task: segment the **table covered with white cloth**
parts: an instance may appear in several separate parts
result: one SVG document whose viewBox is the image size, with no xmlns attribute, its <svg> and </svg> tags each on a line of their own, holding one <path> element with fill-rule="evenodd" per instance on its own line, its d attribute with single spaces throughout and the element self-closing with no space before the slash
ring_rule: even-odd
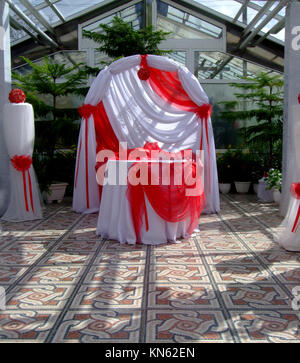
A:
<svg viewBox="0 0 300 363">
<path fill-rule="evenodd" d="M 138 161 L 124 160 L 108 160 L 106 167 L 106 182 L 103 186 L 101 201 L 96 232 L 101 237 L 119 241 L 121 243 L 135 244 L 137 241 L 133 222 L 130 208 L 130 204 L 126 196 L 127 190 L 127 172 L 129 167 Z M 154 245 L 169 242 L 175 242 L 179 239 L 188 237 L 187 231 L 189 224 L 189 219 L 182 221 L 173 223 L 163 220 L 153 209 L 146 196 L 145 197 L 149 228 L 147 232 L 145 222 L 141 228 L 140 235 L 142 243 Z M 163 160 L 162 162 L 176 162 L 176 160 Z"/>
</svg>

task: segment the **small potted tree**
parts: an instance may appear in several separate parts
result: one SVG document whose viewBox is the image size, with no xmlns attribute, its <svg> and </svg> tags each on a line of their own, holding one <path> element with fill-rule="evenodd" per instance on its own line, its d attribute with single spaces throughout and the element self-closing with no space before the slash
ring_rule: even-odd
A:
<svg viewBox="0 0 300 363">
<path fill-rule="evenodd" d="M 217 155 L 217 165 L 218 175 L 219 185 L 219 189 L 221 193 L 226 194 L 230 192 L 232 181 L 233 183 L 233 167 L 232 169 L 233 161 L 233 157 L 231 149 L 229 147 L 224 153 L 218 152 Z"/>
<path fill-rule="evenodd" d="M 271 168 L 268 173 L 267 178 L 266 176 L 265 181 L 267 185 L 266 189 L 268 190 L 272 190 L 273 194 L 273 198 L 276 203 L 278 204 L 280 203 L 281 193 L 282 173 L 277 169 Z"/>
<path fill-rule="evenodd" d="M 243 194 L 248 193 L 251 184 L 252 164 L 251 156 L 248 150 L 244 151 L 239 149 L 235 151 L 234 166 L 233 164 L 234 170 L 234 182 L 237 193 L 239 193 Z"/>
</svg>

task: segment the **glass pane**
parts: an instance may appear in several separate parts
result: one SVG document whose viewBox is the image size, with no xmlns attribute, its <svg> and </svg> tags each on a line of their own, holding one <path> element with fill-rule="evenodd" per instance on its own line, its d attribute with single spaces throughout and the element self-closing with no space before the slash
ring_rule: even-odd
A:
<svg viewBox="0 0 300 363">
<path fill-rule="evenodd" d="M 237 133 L 238 128 L 240 126 L 238 122 L 230 122 L 222 118 L 220 113 L 224 110 L 224 105 L 220 104 L 220 102 L 229 101 L 233 101 L 237 99 L 233 94 L 235 90 L 228 84 L 208 84 L 202 83 L 202 86 L 209 98 L 210 103 L 213 107 L 212 118 L 211 116 L 214 135 L 216 149 L 223 149 L 228 148 L 229 144 L 233 147 L 238 146 L 240 142 Z"/>
<path fill-rule="evenodd" d="M 218 38 L 222 37 L 222 29 L 210 23 L 192 15 L 186 12 L 180 10 L 174 7 L 163 2 L 158 0 L 157 3 L 157 28 L 167 32 L 171 32 L 168 38 L 193 39 L 201 39 Z"/>
<path fill-rule="evenodd" d="M 236 1 L 230 0 L 215 1 L 199 0 L 193 0 L 196 2 L 200 4 L 210 8 L 224 15 L 226 15 L 232 18 L 234 18 L 242 5 L 242 4 Z"/>
<path fill-rule="evenodd" d="M 55 23 L 60 20 L 56 14 L 53 11 L 50 7 L 46 7 L 39 11 L 45 17 L 47 21 L 51 24 Z"/>
<path fill-rule="evenodd" d="M 111 25 L 114 17 L 117 16 L 127 22 L 132 24 L 132 25 L 135 30 L 140 29 L 143 27 L 143 17 L 144 9 L 143 4 L 142 2 L 115 13 L 107 17 L 101 19 L 91 24 L 84 27 L 83 29 L 85 30 L 98 32 L 102 31 L 98 24 L 104 24 Z"/>
<path fill-rule="evenodd" d="M 167 56 L 168 57 L 185 66 L 187 65 L 187 52 L 185 51 L 175 51 L 171 53 L 168 53 Z"/>
<path fill-rule="evenodd" d="M 88 10 L 89 8 L 94 6 L 100 4 L 106 0 L 59 0 L 61 1 L 55 3 L 55 5 L 60 12 L 62 13 L 65 18 L 67 18 L 76 14 L 82 11 Z"/>
</svg>

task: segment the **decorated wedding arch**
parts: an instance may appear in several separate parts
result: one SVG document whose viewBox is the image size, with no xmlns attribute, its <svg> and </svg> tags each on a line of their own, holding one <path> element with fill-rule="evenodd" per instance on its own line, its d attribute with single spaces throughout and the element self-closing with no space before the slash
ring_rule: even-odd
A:
<svg viewBox="0 0 300 363">
<path fill-rule="evenodd" d="M 101 189 L 96 180 L 96 155 L 101 150 L 107 149 L 117 153 L 119 149 L 119 142 L 126 142 L 128 150 L 144 146 L 146 142 L 157 143 L 162 150 L 173 152 L 190 149 L 195 153 L 199 150 L 204 150 L 204 186 L 206 202 L 204 213 L 214 213 L 220 210 L 218 183 L 214 138 L 210 115 L 212 110 L 209 100 L 196 77 L 184 66 L 166 57 L 153 55 L 134 55 L 117 60 L 100 72 L 92 84 L 83 104 L 79 109 L 82 120 L 78 143 L 74 184 L 73 205 L 74 211 L 82 213 L 93 213 L 99 210 L 101 199 Z"/>
</svg>

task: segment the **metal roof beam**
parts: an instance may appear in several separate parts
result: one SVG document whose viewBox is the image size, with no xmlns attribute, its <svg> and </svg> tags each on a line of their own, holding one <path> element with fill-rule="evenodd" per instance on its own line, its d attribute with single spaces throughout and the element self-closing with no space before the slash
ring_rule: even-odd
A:
<svg viewBox="0 0 300 363">
<path fill-rule="evenodd" d="M 237 13 L 235 17 L 232 22 L 234 23 L 238 20 L 240 16 L 246 8 L 250 0 L 245 0 L 241 7 Z"/>
<path fill-rule="evenodd" d="M 57 8 L 50 0 L 45 0 L 45 1 L 49 6 L 62 22 L 65 22 L 66 20 L 63 15 Z"/>
<path fill-rule="evenodd" d="M 37 33 L 54 48 L 58 49 L 60 48 L 58 44 L 45 33 L 37 26 L 33 23 L 34 22 L 23 13 L 17 6 L 12 3 L 12 0 L 5 0 L 9 5 L 12 10 L 31 28 Z"/>
<path fill-rule="evenodd" d="M 279 3 L 259 25 L 259 26 L 254 29 L 244 41 L 242 41 L 238 48 L 240 50 L 244 50 L 252 40 L 274 16 L 276 14 L 291 0 L 284 0 Z"/>
<path fill-rule="evenodd" d="M 255 25 L 260 21 L 263 16 L 264 14 L 265 16 L 267 9 L 268 11 L 273 4 L 273 3 L 269 1 L 263 6 L 253 19 L 247 26 L 243 31 L 242 35 L 244 35 L 246 34 L 253 29 Z"/>
<path fill-rule="evenodd" d="M 43 25 L 44 25 L 47 30 L 51 33 L 55 32 L 49 23 L 39 11 L 27 0 L 19 0 L 21 4 L 23 4 L 36 19 Z"/>
<path fill-rule="evenodd" d="M 36 40 L 37 40 L 36 36 L 29 31 L 26 27 L 21 24 L 11 16 L 10 17 L 9 22 L 10 20 L 10 25 L 17 30 L 19 30 L 23 31 L 28 34 L 28 35 Z"/>
<path fill-rule="evenodd" d="M 253 45 L 253 46 L 257 46 L 258 45 L 265 39 L 270 35 L 272 34 L 276 34 L 280 31 L 285 27 L 285 18 L 284 18 L 276 24 L 266 33 L 256 41 Z"/>
<path fill-rule="evenodd" d="M 260 11 L 261 7 L 261 6 L 251 2 L 248 5 L 248 7 L 253 9 L 257 11 Z M 281 20 L 282 18 L 282 16 L 278 14 L 273 17 L 277 20 Z M 234 0 L 242 4 L 244 3 L 244 0 Z M 269 11 L 268 12 L 267 10 L 266 15 L 269 15 Z M 268 0 L 264 0 L 268 2 L 270 1 Z M 280 1 L 282 0 L 278 0 Z"/>
</svg>

